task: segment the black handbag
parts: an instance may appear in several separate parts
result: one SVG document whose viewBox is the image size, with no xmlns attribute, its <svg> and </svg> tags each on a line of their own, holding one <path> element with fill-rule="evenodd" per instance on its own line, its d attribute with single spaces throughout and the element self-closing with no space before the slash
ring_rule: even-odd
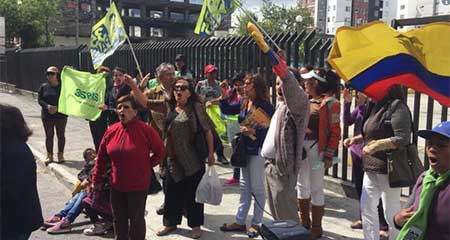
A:
<svg viewBox="0 0 450 240">
<path fill-rule="evenodd" d="M 233 151 L 230 162 L 232 166 L 240 168 L 245 167 L 247 167 L 248 161 L 247 151 L 241 134 L 238 134 L 234 137 L 233 142 L 233 147 L 234 145 Z"/>
<path fill-rule="evenodd" d="M 204 131 L 201 125 L 200 124 L 197 113 L 196 112 L 195 105 L 192 105 L 193 111 L 196 119 L 197 129 L 197 130 L 194 137 L 194 147 L 200 159 L 205 159 L 207 158 L 209 154 L 208 147 Z"/>
<path fill-rule="evenodd" d="M 390 188 L 412 187 L 416 182 L 418 177 L 424 170 L 424 168 L 418 154 L 417 146 L 415 143 L 411 143 L 404 147 L 400 148 L 386 153 L 387 161 L 387 168 L 389 183 Z M 409 112 L 410 116 L 411 128 L 411 133 L 414 134 L 414 128 L 412 118 L 410 111 Z M 399 104 L 399 101 L 394 101 L 391 106 L 391 109 L 394 109 Z M 391 110 L 390 115 L 392 115 L 392 110 Z"/>
<path fill-rule="evenodd" d="M 275 221 L 272 221 L 262 224 L 260 232 L 263 239 L 266 240 L 306 240 L 310 239 L 310 232 L 304 227 L 297 222 L 290 220 L 279 220 Z"/>
</svg>

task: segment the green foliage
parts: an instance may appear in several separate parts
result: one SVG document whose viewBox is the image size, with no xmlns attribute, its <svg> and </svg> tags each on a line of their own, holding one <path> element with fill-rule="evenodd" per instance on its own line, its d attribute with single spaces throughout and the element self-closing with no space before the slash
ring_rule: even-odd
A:
<svg viewBox="0 0 450 240">
<path fill-rule="evenodd" d="M 300 32 L 308 26 L 312 24 L 313 20 L 310 15 L 307 9 L 297 6 L 286 8 L 286 7 L 277 5 L 272 3 L 271 0 L 263 0 L 263 4 L 261 9 L 262 19 L 258 23 L 264 30 L 270 34 L 274 33 L 287 32 Z M 247 35 L 246 25 L 249 20 L 248 16 L 244 13 L 242 13 L 238 16 L 239 24 L 236 31 L 237 35 Z M 299 15 L 304 19 L 300 22 L 297 22 L 296 19 Z M 249 13 L 255 19 L 257 19 L 255 13 Z"/>
<path fill-rule="evenodd" d="M 17 36 L 21 38 L 22 44 L 22 48 L 28 48 L 50 46 L 53 44 L 53 39 L 52 34 L 48 29 L 48 25 L 54 16 L 56 16 L 60 0 L 0 0 L 0 15 L 5 17 L 6 27 L 5 31 L 7 41 Z"/>
</svg>

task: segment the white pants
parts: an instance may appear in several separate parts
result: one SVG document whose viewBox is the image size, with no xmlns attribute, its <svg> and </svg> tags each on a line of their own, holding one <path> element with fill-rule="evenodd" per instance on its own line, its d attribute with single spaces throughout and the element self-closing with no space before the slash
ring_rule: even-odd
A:
<svg viewBox="0 0 450 240">
<path fill-rule="evenodd" d="M 324 170 L 323 166 L 313 169 L 313 161 L 318 161 L 320 157 L 318 151 L 318 142 L 312 148 L 310 147 L 315 141 L 306 140 L 304 144 L 306 149 L 308 149 L 307 158 L 303 160 L 300 164 L 300 169 L 297 178 L 297 199 L 306 199 L 311 197 L 311 203 L 316 206 L 324 206 Z"/>
<path fill-rule="evenodd" d="M 364 237 L 365 240 L 379 240 L 379 219 L 377 207 L 380 196 L 382 200 L 386 221 L 389 223 L 389 239 L 396 239 L 399 232 L 394 226 L 393 220 L 394 216 L 400 209 L 400 200 L 401 188 L 389 188 L 388 174 L 365 173 L 363 179 L 362 195 L 360 200 Z"/>
</svg>

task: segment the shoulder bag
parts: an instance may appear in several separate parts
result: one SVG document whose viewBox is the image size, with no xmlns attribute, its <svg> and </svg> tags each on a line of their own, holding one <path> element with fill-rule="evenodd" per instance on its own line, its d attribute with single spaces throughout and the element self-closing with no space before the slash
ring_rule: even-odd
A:
<svg viewBox="0 0 450 240">
<path fill-rule="evenodd" d="M 387 159 L 387 170 L 388 174 L 389 184 L 391 188 L 410 187 L 416 183 L 418 176 L 425 170 L 419 157 L 416 143 L 410 143 L 406 146 L 386 153 Z M 393 113 L 397 105 L 401 103 L 398 99 L 392 103 L 389 114 L 389 121 Z M 411 126 L 411 134 L 414 134 L 414 130 L 412 118 L 410 111 L 409 111 Z"/>
<path fill-rule="evenodd" d="M 240 168 L 247 167 L 248 162 L 246 146 L 245 146 L 241 133 L 239 133 L 234 137 L 233 142 L 233 146 L 234 146 L 232 155 L 230 161 L 232 166 Z"/>
<path fill-rule="evenodd" d="M 192 104 L 193 110 L 194 116 L 195 114 L 197 129 L 194 138 L 194 147 L 200 159 L 206 159 L 208 156 L 209 152 L 204 130 L 203 129 L 199 121 L 199 119 L 196 111 L 195 104 Z"/>
</svg>

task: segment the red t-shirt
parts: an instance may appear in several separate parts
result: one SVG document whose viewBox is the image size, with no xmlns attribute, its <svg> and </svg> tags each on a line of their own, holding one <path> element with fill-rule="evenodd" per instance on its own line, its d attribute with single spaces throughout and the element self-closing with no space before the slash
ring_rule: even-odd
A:
<svg viewBox="0 0 450 240">
<path fill-rule="evenodd" d="M 120 122 L 116 123 L 109 127 L 102 139 L 99 149 L 96 164 L 92 176 L 92 181 L 95 186 L 101 184 L 101 178 L 105 173 L 108 167 L 111 162 L 111 186 L 118 191 L 127 192 L 148 190 L 151 177 L 151 168 L 159 164 L 160 160 L 165 156 L 165 148 L 163 142 L 156 131 L 145 123 L 134 118 L 125 125 Z"/>
</svg>

